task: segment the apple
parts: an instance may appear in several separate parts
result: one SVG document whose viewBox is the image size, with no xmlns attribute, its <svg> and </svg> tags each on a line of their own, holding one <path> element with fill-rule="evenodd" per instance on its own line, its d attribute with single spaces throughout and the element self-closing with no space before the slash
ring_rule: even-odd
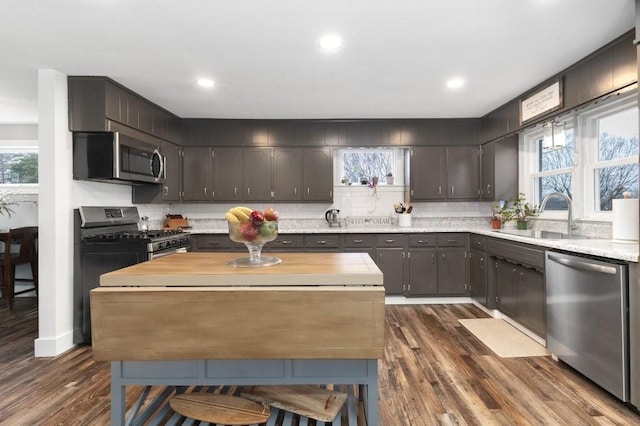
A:
<svg viewBox="0 0 640 426">
<path fill-rule="evenodd" d="M 263 213 L 257 210 L 253 210 L 255 211 L 252 211 L 249 218 L 251 223 L 257 228 L 261 226 L 265 219 Z"/>
<path fill-rule="evenodd" d="M 272 221 L 264 221 L 264 222 L 260 228 L 260 235 L 263 237 L 270 237 L 276 234 L 278 229 L 277 224 L 276 222 Z"/>
<path fill-rule="evenodd" d="M 266 208 L 264 212 L 264 216 L 265 220 L 272 221 L 277 221 L 279 217 L 278 212 L 269 206 L 268 208 Z"/>
<path fill-rule="evenodd" d="M 241 229 L 242 236 L 243 240 L 248 241 L 250 242 L 255 240 L 258 237 L 259 229 L 254 226 L 251 222 L 246 222 L 242 224 Z"/>
</svg>

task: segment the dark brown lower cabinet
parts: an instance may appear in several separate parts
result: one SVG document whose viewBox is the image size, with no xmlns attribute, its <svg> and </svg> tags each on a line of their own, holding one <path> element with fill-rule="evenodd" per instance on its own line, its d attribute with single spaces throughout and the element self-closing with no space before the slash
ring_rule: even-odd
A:
<svg viewBox="0 0 640 426">
<path fill-rule="evenodd" d="M 503 313 L 543 338 L 546 336 L 546 297 L 544 277 L 543 273 L 535 269 L 512 263 L 498 258 L 495 262 L 495 271 L 497 298 L 497 308 Z"/>
<path fill-rule="evenodd" d="M 467 278 L 467 253 L 465 248 L 438 248 L 438 295 L 447 295 L 456 296 L 465 295 L 467 291 L 466 276 Z"/>
<path fill-rule="evenodd" d="M 518 310 L 517 293 L 517 269 L 516 265 L 501 259 L 497 259 L 495 262 L 496 292 L 497 290 L 497 307 L 502 313 L 516 320 Z"/>
<path fill-rule="evenodd" d="M 470 280 L 469 278 L 470 286 L 470 296 L 476 301 L 486 307 L 488 304 L 487 269 L 486 252 L 472 249 L 470 252 Z"/>
<path fill-rule="evenodd" d="M 430 296 L 438 294 L 438 252 L 436 248 L 415 248 L 409 250 L 408 260 L 409 266 L 409 276 L 406 295 L 411 296 Z"/>
<path fill-rule="evenodd" d="M 391 247 L 389 248 L 377 248 L 376 253 L 376 264 L 384 274 L 384 284 L 386 295 L 402 295 L 404 291 L 404 266 L 405 252 L 403 247 Z"/>
</svg>

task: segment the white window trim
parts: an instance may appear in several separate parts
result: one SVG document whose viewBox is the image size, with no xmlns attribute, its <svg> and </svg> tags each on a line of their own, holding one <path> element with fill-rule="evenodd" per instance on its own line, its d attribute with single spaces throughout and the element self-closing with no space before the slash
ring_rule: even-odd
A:
<svg viewBox="0 0 640 426">
<path fill-rule="evenodd" d="M 575 176 L 576 164 L 575 158 L 576 153 L 574 148 L 574 167 L 550 170 L 550 171 L 537 172 L 537 164 L 539 153 L 539 145 L 537 142 L 543 137 L 543 131 L 541 126 L 537 126 L 532 129 L 521 133 L 519 139 L 519 149 L 521 154 L 519 156 L 519 180 L 520 184 L 519 192 L 524 193 L 529 203 L 539 205 L 541 201 L 536 182 L 539 177 L 550 176 L 558 174 L 572 173 L 572 180 L 575 186 L 576 180 Z M 568 213 L 564 210 L 548 210 L 539 215 L 539 219 L 566 219 Z M 571 117 L 564 120 L 568 125 L 565 127 L 574 129 L 574 141 L 575 137 L 576 126 L 571 121 Z M 576 203 L 572 204 L 574 219 L 578 210 Z M 574 147 L 578 145 L 574 143 Z M 574 186 L 574 194 L 576 189 Z"/>
<path fill-rule="evenodd" d="M 39 156 L 39 142 L 36 140 L 0 140 L 0 151 L 10 151 L 21 150 L 29 152 L 37 152 Z M 8 183 L 6 184 L 0 184 L 0 191 L 20 195 L 37 195 L 39 191 L 39 183 L 27 184 L 18 184 Z"/>
<path fill-rule="evenodd" d="M 599 119 L 636 106 L 637 102 L 635 96 L 631 98 L 627 97 L 612 104 L 601 106 L 593 109 L 585 113 L 580 116 L 580 127 L 586 147 L 585 152 L 585 166 L 583 172 L 584 184 L 583 193 L 583 199 L 591 201 L 584 206 L 584 215 L 586 219 L 597 221 L 613 221 L 613 213 L 610 211 L 601 211 L 596 209 L 595 204 L 596 184 L 595 171 L 601 168 L 629 164 L 638 163 L 639 157 L 630 157 L 606 161 L 598 161 L 598 130 L 596 124 Z"/>
<path fill-rule="evenodd" d="M 597 130 L 594 124 L 598 119 L 638 105 L 636 94 L 631 94 L 619 99 L 615 99 L 592 108 L 585 112 L 580 112 L 560 119 L 574 129 L 574 167 L 555 170 L 551 172 L 537 172 L 538 148 L 537 140 L 541 139 L 543 131 L 539 125 L 519 134 L 519 192 L 525 193 L 530 203 L 539 204 L 540 200 L 535 181 L 538 177 L 560 173 L 572 172 L 574 199 L 572 205 L 574 219 L 584 219 L 592 221 L 606 221 L 611 222 L 613 214 L 609 211 L 597 211 L 594 204 L 595 194 L 595 181 L 594 172 L 599 168 L 625 164 L 638 163 L 639 157 L 632 157 L 602 162 L 597 162 Z M 546 211 L 539 216 L 542 219 L 557 219 L 566 220 L 567 211 Z"/>
<path fill-rule="evenodd" d="M 338 149 L 334 149 L 334 186 L 343 186 L 341 182 L 342 178 L 342 172 L 344 167 L 343 160 L 343 152 L 349 150 L 359 150 L 363 152 L 368 151 L 390 151 L 392 154 L 392 161 L 394 165 L 393 175 L 394 177 L 394 181 L 393 185 L 382 184 L 380 187 L 392 187 L 405 186 L 404 159 L 406 155 L 404 148 L 400 148 L 385 146 L 380 147 L 342 148 Z M 353 182 L 351 187 L 356 188 L 358 187 L 367 188 L 367 185 L 360 185 L 359 183 Z"/>
</svg>

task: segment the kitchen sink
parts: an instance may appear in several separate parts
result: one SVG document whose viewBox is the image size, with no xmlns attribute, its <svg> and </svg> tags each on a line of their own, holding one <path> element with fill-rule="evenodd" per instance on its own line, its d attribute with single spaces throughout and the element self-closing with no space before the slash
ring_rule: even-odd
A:
<svg viewBox="0 0 640 426">
<path fill-rule="evenodd" d="M 506 230 L 502 229 L 496 231 L 501 233 L 520 236 L 539 239 L 564 239 L 569 240 L 586 239 L 590 237 L 588 237 L 581 235 L 571 235 L 559 232 L 548 231 L 538 230 Z"/>
</svg>

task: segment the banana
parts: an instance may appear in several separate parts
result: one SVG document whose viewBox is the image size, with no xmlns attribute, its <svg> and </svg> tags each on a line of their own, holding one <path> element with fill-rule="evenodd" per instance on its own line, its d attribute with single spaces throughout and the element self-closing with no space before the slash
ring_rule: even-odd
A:
<svg viewBox="0 0 640 426">
<path fill-rule="evenodd" d="M 228 211 L 233 214 L 240 222 L 245 222 L 249 221 L 249 214 L 246 213 L 242 210 L 237 207 L 232 208 Z"/>
<path fill-rule="evenodd" d="M 250 216 L 253 210 L 247 207 L 243 206 L 238 206 L 234 208 L 239 210 L 243 212 L 244 213 L 248 216 Z"/>
<path fill-rule="evenodd" d="M 225 214 L 225 218 L 228 222 L 233 223 L 238 223 L 239 221 L 239 219 L 230 211 L 229 211 Z"/>
</svg>

